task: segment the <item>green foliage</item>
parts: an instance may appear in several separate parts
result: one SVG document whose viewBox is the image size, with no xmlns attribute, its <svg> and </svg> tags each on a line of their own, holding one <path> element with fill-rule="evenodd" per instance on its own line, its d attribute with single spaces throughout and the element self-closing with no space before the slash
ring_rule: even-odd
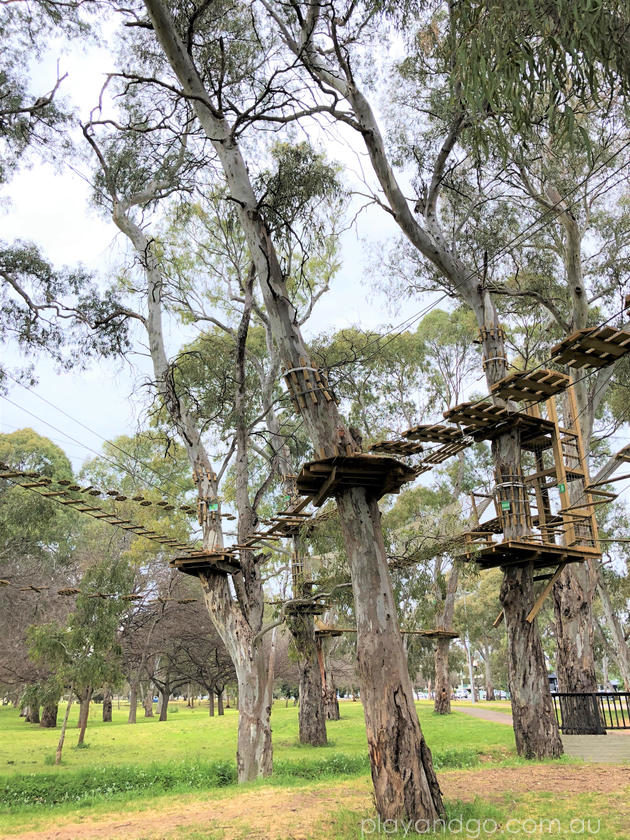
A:
<svg viewBox="0 0 630 840">
<path fill-rule="evenodd" d="M 117 633 L 121 617 L 128 604 L 115 597 L 100 597 L 105 595 L 129 592 L 132 580 L 132 572 L 125 562 L 119 561 L 98 563 L 88 569 L 81 580 L 81 592 L 76 599 L 75 610 L 70 615 L 66 626 L 53 623 L 30 626 L 28 634 L 30 651 L 33 659 L 53 669 L 57 679 L 70 686 L 79 694 L 89 687 L 116 683 L 121 676 L 120 651 Z"/>
<path fill-rule="evenodd" d="M 48 564 L 67 561 L 74 546 L 79 528 L 77 515 L 34 492 L 16 486 L 6 479 L 0 483 L 0 542 L 6 560 L 22 563 L 29 559 L 43 560 Z M 17 469 L 37 472 L 47 477 L 58 479 L 72 478 L 72 468 L 64 452 L 47 438 L 41 436 L 28 427 L 9 434 L 0 435 L 0 462 Z"/>
</svg>

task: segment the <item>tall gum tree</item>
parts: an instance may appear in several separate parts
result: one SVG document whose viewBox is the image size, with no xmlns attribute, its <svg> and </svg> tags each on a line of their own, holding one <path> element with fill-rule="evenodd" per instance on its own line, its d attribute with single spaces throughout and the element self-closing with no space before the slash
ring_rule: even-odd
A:
<svg viewBox="0 0 630 840">
<path fill-rule="evenodd" d="M 378 503 L 362 486 L 343 491 L 338 497 L 339 516 L 352 576 L 357 624 L 357 653 L 377 809 L 383 818 L 436 819 L 443 814 L 442 801 L 429 750 L 421 732 L 401 640 L 383 540 Z M 177 80 L 177 93 L 188 100 L 216 153 L 252 255 L 258 281 L 280 356 L 286 368 L 299 368 L 310 355 L 297 322 L 295 309 L 288 297 L 285 279 L 262 207 L 256 196 L 234 124 L 229 122 L 223 110 L 223 79 L 218 88 L 208 76 L 205 85 L 193 58 L 196 44 L 220 43 L 225 50 L 225 32 L 203 34 L 202 24 L 207 24 L 208 11 L 177 26 L 167 5 L 157 0 L 146 0 L 145 5 L 154 35 Z M 316 449 L 325 457 L 335 457 L 339 445 L 356 452 L 356 445 L 333 401 L 309 402 L 303 413 L 304 423 Z M 240 113 L 240 122 L 250 122 L 254 104 Z M 262 99 L 269 95 L 270 86 L 264 86 Z M 228 16 L 223 17 L 222 27 L 231 21 Z"/>
<path fill-rule="evenodd" d="M 197 483 L 204 548 L 209 551 L 222 549 L 221 510 L 211 511 L 207 501 L 218 499 L 220 481 L 234 453 L 236 498 L 239 542 L 245 541 L 257 525 L 257 516 L 249 496 L 247 424 L 237 421 L 233 442 L 217 474 L 214 470 L 202 433 L 187 405 L 185 389 L 178 388 L 176 364 L 169 359 L 165 345 L 163 319 L 164 313 L 163 299 L 166 283 L 157 242 L 142 223 L 142 210 L 177 189 L 185 154 L 185 144 L 168 160 L 155 178 L 149 178 L 134 192 L 124 181 L 125 165 L 116 168 L 94 136 L 94 125 L 84 127 L 84 134 L 97 157 L 113 220 L 132 245 L 146 285 L 144 291 L 145 315 L 126 308 L 125 315 L 142 323 L 148 339 L 156 390 L 184 446 Z M 239 717 L 237 759 L 239 781 L 248 781 L 272 772 L 271 714 L 273 674 L 260 637 L 264 605 L 261 571 L 253 550 L 240 553 L 241 572 L 233 577 L 234 595 L 228 576 L 218 571 L 207 570 L 199 575 L 207 607 L 213 622 L 232 659 L 237 674 L 239 693 Z M 245 349 L 253 299 L 252 291 L 254 276 L 252 271 L 242 289 L 245 302 L 237 328 L 231 332 L 234 352 L 235 417 L 242 416 L 247 395 L 244 371 Z"/>
<path fill-rule="evenodd" d="M 609 133 L 601 122 L 592 118 L 582 126 L 591 133 L 590 148 L 586 150 L 571 149 L 563 138 L 534 136 L 539 151 L 534 160 L 525 161 L 521 149 L 513 148 L 512 184 L 523 193 L 536 209 L 552 215 L 553 221 L 539 236 L 540 243 L 556 259 L 546 288 L 540 289 L 540 281 L 527 272 L 527 259 L 522 279 L 514 291 L 525 300 L 536 301 L 546 310 L 548 323 L 557 334 L 565 335 L 592 325 L 595 318 L 602 319 L 601 308 L 618 308 L 628 276 L 618 259 L 627 249 L 628 229 L 624 230 L 623 214 L 611 212 L 616 196 L 610 192 L 612 174 L 618 196 L 624 177 L 615 173 L 623 161 L 623 138 Z M 598 586 L 598 561 L 589 557 L 586 563 L 568 566 L 553 589 L 559 691 L 586 693 L 598 690 L 594 653 L 592 601 Z M 593 439 L 595 419 L 605 403 L 615 366 L 611 365 L 586 378 L 581 370 L 572 370 L 577 416 L 573 416 L 572 402 L 565 398 L 563 409 L 565 426 L 579 423 L 587 459 Z M 579 503 L 582 493 L 576 481 L 568 485 L 572 503 Z M 592 259 L 592 253 L 606 254 L 606 259 Z M 561 280 L 555 280 L 554 266 L 559 266 Z M 508 295 L 513 284 L 507 283 L 504 291 Z M 593 720 L 596 732 L 601 730 Z M 568 191 L 570 199 L 562 197 Z"/>
<path fill-rule="evenodd" d="M 295 58 L 317 84 L 331 114 L 355 129 L 362 139 L 389 212 L 414 248 L 435 267 L 445 286 L 473 311 L 481 334 L 485 377 L 488 389 L 507 375 L 507 359 L 503 331 L 493 296 L 476 269 L 461 258 L 450 232 L 442 226 L 439 207 L 442 187 L 451 157 L 468 116 L 460 105 L 453 109 L 434 158 L 432 170 L 424 194 L 412 205 L 396 177 L 376 115 L 360 84 L 352 56 L 358 32 L 373 25 L 374 9 L 355 4 L 345 11 L 334 3 L 324 7 L 315 2 L 294 3 L 289 14 L 281 4 L 261 0 Z M 515 737 L 519 754 L 531 758 L 558 757 L 563 750 L 549 689 L 544 655 L 537 624 L 525 621 L 534 600 L 533 572 L 530 566 L 513 565 L 505 567 L 501 595 L 508 636 L 509 677 Z M 521 452 L 519 429 L 513 429 L 492 441 L 496 485 L 519 481 Z M 514 521 L 506 524 L 505 539 L 514 539 L 526 534 L 525 525 Z M 495 404 L 506 405 L 502 399 L 493 397 Z"/>
</svg>

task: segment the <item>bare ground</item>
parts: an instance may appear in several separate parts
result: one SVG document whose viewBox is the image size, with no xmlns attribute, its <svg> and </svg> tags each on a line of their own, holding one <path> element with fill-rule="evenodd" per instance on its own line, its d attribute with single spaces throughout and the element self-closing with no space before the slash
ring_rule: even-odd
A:
<svg viewBox="0 0 630 840">
<path fill-rule="evenodd" d="M 135 840 L 164 840 L 176 832 L 214 829 L 227 840 L 247 836 L 248 840 L 278 840 L 289 837 L 293 840 L 308 840 L 312 835 L 312 828 L 326 823 L 326 816 L 342 808 L 364 813 L 372 807 L 370 779 L 362 778 L 330 785 L 302 788 L 261 787 L 255 790 L 205 800 L 196 795 L 180 798 L 160 798 L 145 812 L 114 813 L 41 830 L 3 836 L 23 840 Z M 532 765 L 522 767 L 440 772 L 440 781 L 445 798 L 470 801 L 478 797 L 490 802 L 504 802 L 508 793 L 551 792 L 556 794 L 613 793 L 630 788 L 630 768 L 608 766 Z"/>
</svg>

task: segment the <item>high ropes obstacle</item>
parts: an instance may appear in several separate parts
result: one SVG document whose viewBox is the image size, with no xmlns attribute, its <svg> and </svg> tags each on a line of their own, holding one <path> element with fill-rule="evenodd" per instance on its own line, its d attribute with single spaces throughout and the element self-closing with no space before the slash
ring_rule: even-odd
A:
<svg viewBox="0 0 630 840">
<path fill-rule="evenodd" d="M 240 573 L 240 552 L 266 548 L 271 550 L 278 541 L 303 534 L 317 525 L 323 516 L 304 511 L 310 504 L 316 509 L 348 487 L 365 487 L 373 498 L 397 492 L 406 484 L 479 441 L 492 441 L 516 427 L 519 431 L 521 456 L 516 475 L 500 475 L 489 499 L 495 503 L 495 517 L 437 546 L 434 554 L 447 550 L 483 569 L 532 563 L 534 569 L 556 569 L 536 578 L 548 581 L 527 619 L 533 621 L 551 587 L 567 564 L 602 556 L 594 508 L 617 497 L 601 486 L 628 476 L 591 483 L 582 440 L 573 378 L 555 370 L 539 367 L 533 370 L 512 372 L 493 386 L 489 396 L 473 402 L 465 402 L 444 412 L 445 423 L 413 426 L 394 439 L 373 444 L 370 454 L 337 448 L 337 455 L 305 463 L 295 480 L 295 492 L 288 506 L 270 517 L 267 529 L 254 531 L 241 543 L 208 552 L 108 511 L 96 502 L 97 497 L 158 507 L 167 512 L 178 507 L 183 513 L 194 514 L 196 507 L 149 500 L 140 495 L 128 497 L 116 490 L 103 490 L 0 465 L 0 477 L 84 514 L 160 544 L 171 551 L 183 552 L 169 561 L 173 568 L 195 577 L 207 570 L 231 576 Z M 553 347 L 548 363 L 592 372 L 604 368 L 630 353 L 630 332 L 605 325 L 579 330 Z M 334 400 L 324 375 L 305 361 L 303 366 L 285 373 L 285 380 L 293 404 L 299 412 L 308 400 Z M 615 455 L 619 463 L 630 462 L 630 444 Z M 423 455 L 411 466 L 391 456 L 408 457 Z M 295 605 L 295 610 L 315 612 L 313 603 Z M 432 631 L 417 631 L 422 635 L 452 633 L 442 627 Z M 505 539 L 505 531 L 522 534 L 516 539 Z M 558 494 L 559 504 L 554 507 L 551 491 Z M 196 510 L 210 501 L 199 499 Z M 564 413 L 557 404 L 560 398 L 564 399 Z M 220 514 L 234 520 L 234 514 Z M 435 444 L 427 452 L 424 445 Z"/>
</svg>

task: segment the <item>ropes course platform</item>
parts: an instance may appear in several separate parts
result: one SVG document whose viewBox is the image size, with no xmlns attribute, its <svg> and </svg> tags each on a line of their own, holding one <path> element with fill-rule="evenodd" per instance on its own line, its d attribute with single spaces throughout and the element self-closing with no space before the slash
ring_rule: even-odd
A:
<svg viewBox="0 0 630 840">
<path fill-rule="evenodd" d="M 588 556 L 598 559 L 601 555 L 599 550 L 587 546 L 571 547 L 551 543 L 533 542 L 517 540 L 507 540 L 499 543 L 489 543 L 484 546 L 474 550 L 468 550 L 465 555 L 466 559 L 477 563 L 483 570 L 504 566 L 522 565 L 532 563 L 534 569 L 542 569 L 564 563 L 584 562 Z"/>
<path fill-rule="evenodd" d="M 297 479 L 297 491 L 312 498 L 312 502 L 315 507 L 320 507 L 326 499 L 336 496 L 348 489 L 355 487 L 365 487 L 372 497 L 378 499 L 388 493 L 397 493 L 403 485 L 416 477 L 416 471 L 393 458 L 363 454 L 347 456 L 338 456 L 310 462 L 304 465 Z"/>
<path fill-rule="evenodd" d="M 630 332 L 619 330 L 609 326 L 583 329 L 576 332 L 554 346 L 551 351 L 554 362 L 562 363 L 574 368 L 604 368 L 630 352 Z"/>
<path fill-rule="evenodd" d="M 342 637 L 344 630 L 325 624 L 316 618 L 315 623 L 315 633 L 316 637 L 330 637 Z"/>
<path fill-rule="evenodd" d="M 436 628 L 434 629 L 428 629 L 419 631 L 418 634 L 426 638 L 441 639 L 457 639 L 461 637 L 456 631 L 448 630 L 444 628 Z"/>
<path fill-rule="evenodd" d="M 241 570 L 241 566 L 234 553 L 227 551 L 210 552 L 206 551 L 195 551 L 183 556 L 177 557 L 169 561 L 169 565 L 181 572 L 194 576 L 204 572 L 220 572 L 224 574 L 238 574 Z"/>
<path fill-rule="evenodd" d="M 502 379 L 491 387 L 491 393 L 495 396 L 508 400 L 535 402 L 540 402 L 565 391 L 572 384 L 569 376 L 552 370 L 544 369 L 539 369 L 533 371 L 515 372 Z"/>
<path fill-rule="evenodd" d="M 521 448 L 525 450 L 539 450 L 551 447 L 556 427 L 554 422 L 541 417 L 514 411 L 485 401 L 463 403 L 443 413 L 445 418 L 464 427 L 464 434 L 469 435 L 476 441 L 491 440 L 515 428 L 519 428 L 521 433 Z"/>
</svg>

